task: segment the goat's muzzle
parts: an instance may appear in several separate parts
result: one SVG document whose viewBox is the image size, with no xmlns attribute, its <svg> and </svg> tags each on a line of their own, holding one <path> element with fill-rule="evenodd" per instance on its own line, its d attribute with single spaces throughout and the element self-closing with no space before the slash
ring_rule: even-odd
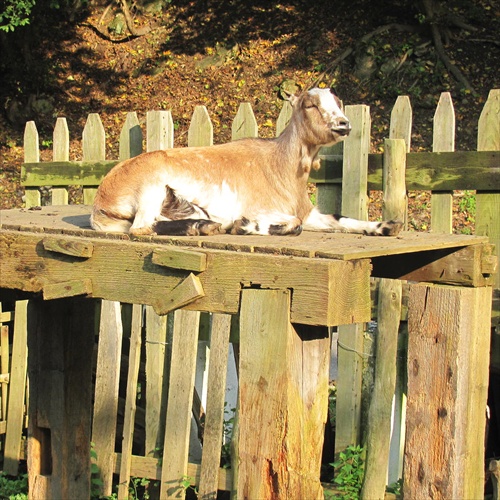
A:
<svg viewBox="0 0 500 500">
<path fill-rule="evenodd" d="M 341 136 L 346 136 L 350 134 L 351 128 L 349 121 L 345 120 L 346 121 L 341 121 L 334 125 L 331 130 L 335 133 Z"/>
</svg>

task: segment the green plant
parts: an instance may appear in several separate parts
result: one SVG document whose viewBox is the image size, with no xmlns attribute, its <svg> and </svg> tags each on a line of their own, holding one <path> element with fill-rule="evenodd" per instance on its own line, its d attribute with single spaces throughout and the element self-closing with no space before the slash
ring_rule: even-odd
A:
<svg viewBox="0 0 500 500">
<path fill-rule="evenodd" d="M 235 414 L 236 410 L 235 408 L 227 409 L 227 402 L 223 403 L 225 407 L 224 414 L 229 416 L 224 418 L 223 429 L 223 443 L 221 451 L 221 467 L 227 469 L 231 468 L 231 439 L 234 425 L 235 421 Z"/>
<path fill-rule="evenodd" d="M 28 500 L 28 474 L 23 474 L 16 477 L 10 477 L 1 471 L 0 476 L 0 500 Z"/>
<path fill-rule="evenodd" d="M 364 475 L 364 448 L 358 445 L 356 446 L 350 445 L 344 451 L 339 454 L 339 459 L 330 465 L 335 469 L 335 476 L 333 481 L 336 485 L 337 489 L 342 493 L 340 497 L 344 500 L 358 500 Z"/>
<path fill-rule="evenodd" d="M 392 483 L 391 484 L 387 486 L 386 491 L 390 493 L 392 493 L 399 497 L 401 496 L 402 483 L 402 479 L 400 479 L 396 482 Z"/>
<path fill-rule="evenodd" d="M 194 479 L 189 476 L 183 476 L 182 480 L 181 481 L 181 486 L 186 492 L 191 489 L 195 494 L 196 495 L 198 495 L 198 488 L 192 486 L 193 480 Z"/>
</svg>

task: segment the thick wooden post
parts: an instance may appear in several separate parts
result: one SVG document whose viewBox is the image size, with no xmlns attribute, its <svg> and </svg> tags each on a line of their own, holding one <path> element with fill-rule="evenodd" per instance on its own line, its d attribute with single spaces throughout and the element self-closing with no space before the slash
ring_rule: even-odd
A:
<svg viewBox="0 0 500 500">
<path fill-rule="evenodd" d="M 483 498 L 484 476 L 484 446 L 490 339 L 491 288 L 468 288 L 419 284 L 410 286 L 409 308 L 407 431 L 405 455 L 403 493 L 405 498 L 418 499 Z"/>
<path fill-rule="evenodd" d="M 329 337 L 303 340 L 290 323 L 290 291 L 249 289 L 243 291 L 240 315 L 240 353 L 238 427 L 236 436 L 238 453 L 236 476 L 238 499 L 315 499 L 324 498 L 319 478 L 324 427 L 327 414 L 329 348 Z"/>
<path fill-rule="evenodd" d="M 30 384 L 29 424 L 28 447 L 29 498 L 35 500 L 43 498 L 90 498 L 90 429 L 92 402 L 92 356 L 94 341 L 94 313 L 95 301 L 81 298 L 69 298 L 50 301 L 30 301 L 28 312 L 28 369 Z"/>
</svg>

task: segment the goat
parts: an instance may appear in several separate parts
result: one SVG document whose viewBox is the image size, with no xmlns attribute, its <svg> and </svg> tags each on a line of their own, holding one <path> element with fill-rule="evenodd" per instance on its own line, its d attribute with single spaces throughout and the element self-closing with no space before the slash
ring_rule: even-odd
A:
<svg viewBox="0 0 500 500">
<path fill-rule="evenodd" d="M 342 111 L 339 100 L 330 89 L 314 88 L 291 98 L 293 112 L 289 123 L 280 136 L 273 139 L 249 138 L 215 146 L 178 148 L 145 153 L 117 164 L 104 178 L 97 191 L 91 216 L 91 224 L 94 229 L 109 232 L 128 232 L 133 235 L 154 234 L 185 235 L 209 235 L 229 232 L 233 234 L 298 235 L 303 230 L 358 233 L 370 235 L 397 235 L 403 225 L 396 221 L 374 222 L 361 221 L 338 215 L 321 214 L 312 204 L 307 193 L 307 184 L 310 170 L 319 168 L 318 152 L 322 146 L 330 146 L 346 138 L 351 130 L 349 121 Z"/>
</svg>

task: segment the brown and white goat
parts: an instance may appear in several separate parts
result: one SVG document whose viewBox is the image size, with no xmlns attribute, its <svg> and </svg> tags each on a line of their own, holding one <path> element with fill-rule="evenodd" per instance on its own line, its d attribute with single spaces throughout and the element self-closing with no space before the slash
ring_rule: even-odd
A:
<svg viewBox="0 0 500 500">
<path fill-rule="evenodd" d="M 145 153 L 116 165 L 104 178 L 97 191 L 90 222 L 94 229 L 109 232 L 129 232 L 133 234 L 159 234 L 182 235 L 216 234 L 228 231 L 234 234 L 297 235 L 303 230 L 338 231 L 371 235 L 397 235 L 402 225 L 397 221 L 368 222 L 335 215 L 322 214 L 312 205 L 307 192 L 307 184 L 310 170 L 318 165 L 317 155 L 322 146 L 332 145 L 344 139 L 351 130 L 350 123 L 340 108 L 340 102 L 331 90 L 315 88 L 292 98 L 293 112 L 289 124 L 277 139 L 250 138 L 216 146 L 179 148 Z"/>
</svg>

